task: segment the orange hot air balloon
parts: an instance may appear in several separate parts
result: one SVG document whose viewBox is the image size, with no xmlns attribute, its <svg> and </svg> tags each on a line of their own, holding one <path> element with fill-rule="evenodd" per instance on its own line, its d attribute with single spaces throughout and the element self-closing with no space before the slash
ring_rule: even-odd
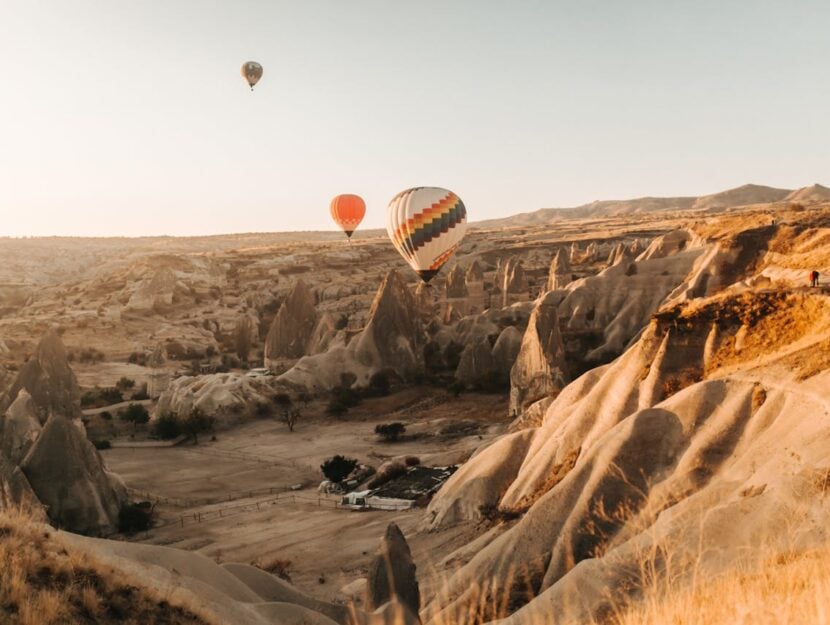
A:
<svg viewBox="0 0 830 625">
<path fill-rule="evenodd" d="M 333 219 L 343 230 L 350 240 L 353 233 L 362 220 L 365 214 L 365 203 L 361 197 L 351 194 L 342 194 L 337 196 L 331 201 L 330 208 L 331 215 Z"/>
</svg>

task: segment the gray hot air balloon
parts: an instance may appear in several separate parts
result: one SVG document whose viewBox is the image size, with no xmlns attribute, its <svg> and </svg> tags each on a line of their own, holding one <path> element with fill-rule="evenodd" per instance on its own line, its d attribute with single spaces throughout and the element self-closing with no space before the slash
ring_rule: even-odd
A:
<svg viewBox="0 0 830 625">
<path fill-rule="evenodd" d="M 254 87 L 261 78 L 263 73 L 263 68 L 259 63 L 252 61 L 248 61 L 243 64 L 241 68 L 241 75 L 248 83 L 252 91 Z"/>
</svg>

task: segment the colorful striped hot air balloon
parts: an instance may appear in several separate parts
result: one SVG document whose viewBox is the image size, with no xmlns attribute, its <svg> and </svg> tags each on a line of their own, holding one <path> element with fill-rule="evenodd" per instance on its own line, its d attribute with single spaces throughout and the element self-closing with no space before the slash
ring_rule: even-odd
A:
<svg viewBox="0 0 830 625">
<path fill-rule="evenodd" d="M 263 73 L 263 68 L 259 63 L 252 61 L 248 61 L 243 64 L 241 68 L 241 75 L 249 85 L 252 91 L 254 87 L 261 78 Z"/>
<path fill-rule="evenodd" d="M 351 194 L 342 194 L 337 196 L 331 201 L 330 208 L 331 215 L 333 219 L 341 228 L 350 239 L 355 230 L 361 222 L 365 214 L 365 203 L 361 197 Z"/>
<path fill-rule="evenodd" d="M 429 281 L 449 259 L 460 244 L 466 230 L 466 209 L 460 198 L 449 190 L 433 187 L 417 187 L 401 192 L 392 199 L 388 208 L 387 232 L 396 249 L 425 282 Z"/>
</svg>

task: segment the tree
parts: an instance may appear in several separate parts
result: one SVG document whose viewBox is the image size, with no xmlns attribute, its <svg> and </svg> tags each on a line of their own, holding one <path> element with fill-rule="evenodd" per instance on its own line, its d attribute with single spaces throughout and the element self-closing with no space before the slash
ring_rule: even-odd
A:
<svg viewBox="0 0 830 625">
<path fill-rule="evenodd" d="M 193 408 L 188 416 L 181 424 L 183 432 L 194 439 L 194 444 L 198 444 L 198 434 L 212 431 L 215 421 L 214 417 L 206 415 L 198 408 Z"/>
<path fill-rule="evenodd" d="M 310 402 L 312 398 L 310 394 L 306 391 L 300 391 L 297 396 L 298 400 L 300 401 L 307 407 Z"/>
<path fill-rule="evenodd" d="M 124 376 L 119 379 L 115 386 L 119 391 L 123 392 L 131 389 L 136 386 L 135 380 L 128 378 Z"/>
<path fill-rule="evenodd" d="M 121 418 L 124 420 L 132 423 L 134 427 L 134 432 L 138 424 L 145 424 L 149 422 L 150 417 L 149 413 L 143 405 L 139 404 L 130 404 L 125 410 L 120 413 Z"/>
<path fill-rule="evenodd" d="M 299 408 L 293 407 L 285 414 L 285 420 L 289 428 L 290 432 L 293 432 L 297 421 L 298 421 L 301 415 Z"/>
<path fill-rule="evenodd" d="M 293 432 L 296 422 L 300 418 L 300 413 L 299 409 L 295 407 L 293 401 L 288 393 L 278 393 L 273 398 L 273 402 L 281 411 L 282 417 L 289 427 L 290 432 Z"/>
<path fill-rule="evenodd" d="M 386 424 L 380 424 L 375 427 L 375 432 L 379 437 L 388 442 L 396 442 L 406 430 L 406 426 L 400 422 L 393 422 Z"/>
<path fill-rule="evenodd" d="M 182 430 L 180 421 L 178 417 L 175 413 L 168 412 L 161 415 L 153 424 L 153 431 L 154 435 L 163 440 L 170 440 L 179 436 Z"/>
<path fill-rule="evenodd" d="M 356 459 L 348 458 L 341 455 L 336 455 L 328 459 L 320 466 L 323 475 L 333 483 L 340 483 L 355 469 L 358 463 Z"/>
</svg>

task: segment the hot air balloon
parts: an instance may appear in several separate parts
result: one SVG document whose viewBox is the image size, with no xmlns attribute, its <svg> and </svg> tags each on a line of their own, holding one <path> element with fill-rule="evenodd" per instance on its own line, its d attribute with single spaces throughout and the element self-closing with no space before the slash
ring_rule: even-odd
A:
<svg viewBox="0 0 830 625">
<path fill-rule="evenodd" d="M 341 194 L 332 199 L 330 206 L 330 210 L 332 218 L 342 229 L 350 240 L 354 231 L 362 220 L 365 214 L 365 204 L 362 198 L 356 195 L 350 194 Z"/>
<path fill-rule="evenodd" d="M 402 192 L 395 196 L 389 204 L 388 211 L 387 232 L 394 246 L 426 284 L 437 274 L 442 265 L 446 263 L 460 244 L 466 230 L 466 209 L 460 198 L 449 190 L 433 187 L 416 187 Z"/>
<path fill-rule="evenodd" d="M 248 61 L 243 64 L 241 68 L 241 75 L 248 83 L 252 91 L 254 87 L 261 78 L 263 73 L 263 68 L 259 63 L 252 61 Z"/>
</svg>

